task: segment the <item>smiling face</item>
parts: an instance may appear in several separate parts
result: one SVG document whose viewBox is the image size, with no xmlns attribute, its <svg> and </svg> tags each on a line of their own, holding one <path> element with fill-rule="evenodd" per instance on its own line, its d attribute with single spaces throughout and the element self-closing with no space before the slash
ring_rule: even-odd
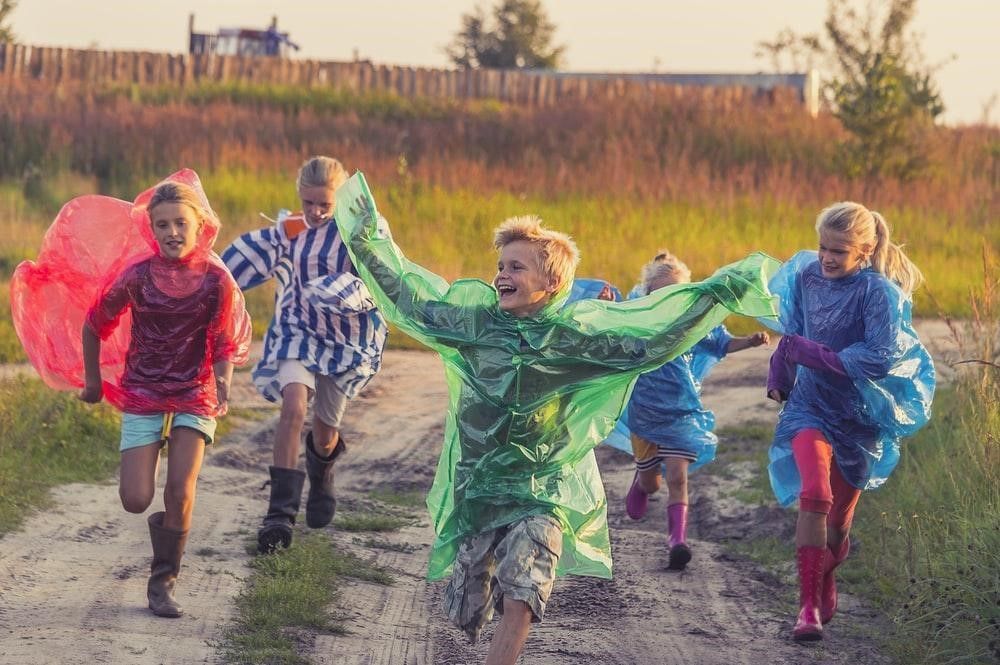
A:
<svg viewBox="0 0 1000 665">
<path fill-rule="evenodd" d="M 825 229 L 820 231 L 819 258 L 823 276 L 832 279 L 839 279 L 852 275 L 862 268 L 867 261 L 871 250 L 867 245 L 860 245 L 854 242 L 849 234 Z"/>
<path fill-rule="evenodd" d="M 153 233 L 159 248 L 161 256 L 170 259 L 182 259 L 191 253 L 196 247 L 197 236 L 201 226 L 201 222 L 195 211 L 189 206 L 183 203 L 175 202 L 164 202 L 157 205 L 150 213 Z"/>
<path fill-rule="evenodd" d="M 326 186 L 301 186 L 298 191 L 302 206 L 303 214 L 308 225 L 313 228 L 318 227 L 331 220 L 335 202 L 335 188 Z"/>
<path fill-rule="evenodd" d="M 543 268 L 541 256 L 532 243 L 522 240 L 517 240 L 504 245 L 500 250 L 497 275 L 492 281 L 499 295 L 499 305 L 502 310 L 516 317 L 526 317 L 535 314 L 551 299 L 556 290 L 554 280 L 546 276 Z"/>
</svg>

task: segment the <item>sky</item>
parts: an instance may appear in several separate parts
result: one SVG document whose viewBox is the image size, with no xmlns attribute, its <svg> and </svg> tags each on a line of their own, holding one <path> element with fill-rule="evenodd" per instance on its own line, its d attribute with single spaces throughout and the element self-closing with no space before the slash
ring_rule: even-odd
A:
<svg viewBox="0 0 1000 665">
<path fill-rule="evenodd" d="M 265 28 L 276 15 L 279 27 L 302 47 L 294 57 L 341 61 L 354 59 L 355 53 L 376 63 L 432 67 L 449 66 L 444 50 L 459 29 L 462 15 L 494 3 L 469 0 L 322 2 L 299 0 L 225 0 L 209 1 L 103 0 L 87 3 L 76 0 L 20 0 L 8 20 L 20 42 L 36 45 L 182 53 L 187 49 L 188 14 L 195 13 L 195 31 L 211 33 L 221 27 Z M 821 32 L 827 9 L 827 0 L 543 0 L 543 6 L 556 27 L 554 43 L 565 46 L 564 71 L 656 71 L 678 73 L 742 73 L 773 70 L 770 60 L 754 57 L 757 42 L 771 39 L 785 26 L 799 33 Z M 919 36 L 927 63 L 940 66 L 935 75 L 947 110 L 942 120 L 950 124 L 979 122 L 989 108 L 988 121 L 1000 124 L 1000 0 L 919 0 L 911 30 Z"/>
</svg>

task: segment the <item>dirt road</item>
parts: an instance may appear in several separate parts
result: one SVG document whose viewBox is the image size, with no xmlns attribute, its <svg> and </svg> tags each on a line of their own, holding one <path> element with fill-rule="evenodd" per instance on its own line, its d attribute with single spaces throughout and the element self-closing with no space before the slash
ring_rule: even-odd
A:
<svg viewBox="0 0 1000 665">
<path fill-rule="evenodd" d="M 179 620 L 155 619 L 144 606 L 149 554 L 145 517 L 124 513 L 118 501 L 116 484 L 63 486 L 54 492 L 54 506 L 35 515 L 23 530 L 0 539 L 0 664 L 110 663 L 150 664 L 218 662 L 213 642 L 231 616 L 233 600 L 248 572 L 247 536 L 254 531 L 266 501 L 265 479 L 275 412 L 258 422 L 248 422 L 211 450 L 200 479 L 194 525 L 177 591 L 188 613 Z M 615 579 L 559 578 L 543 624 L 534 626 L 522 661 L 525 665 L 595 663 L 603 665 L 777 663 L 881 663 L 862 635 L 874 614 L 849 596 L 822 645 L 803 647 L 788 640 L 796 592 L 790 575 L 774 575 L 722 549 L 718 537 L 752 532 L 787 533 L 795 514 L 777 509 L 750 509 L 734 500 L 732 493 L 746 483 L 749 463 L 691 477 L 693 560 L 685 573 L 665 571 L 665 501 L 655 499 L 645 520 L 633 522 L 624 515 L 623 498 L 634 468 L 626 455 L 602 447 L 598 455 L 609 498 L 615 569 Z M 354 533 L 334 533 L 335 544 L 394 571 L 397 583 L 389 587 L 350 581 L 342 599 L 350 634 L 314 636 L 308 657 L 315 663 L 448 665 L 483 662 L 486 644 L 473 646 L 443 619 L 440 599 L 444 583 L 427 584 L 423 577 L 432 531 L 425 520 L 386 537 L 413 546 L 409 552 L 367 548 Z M 440 361 L 432 354 L 398 351 L 387 354 L 383 371 L 365 394 L 351 404 L 344 428 L 351 452 L 338 466 L 337 493 L 347 505 L 373 489 L 428 488 L 441 441 L 446 395 Z M 768 349 L 756 349 L 733 355 L 717 367 L 705 387 L 706 404 L 715 410 L 720 428 L 751 422 L 773 423 L 776 411 L 759 395 Z M 254 395 L 244 371 L 235 402 L 267 410 L 267 404 Z"/>
</svg>

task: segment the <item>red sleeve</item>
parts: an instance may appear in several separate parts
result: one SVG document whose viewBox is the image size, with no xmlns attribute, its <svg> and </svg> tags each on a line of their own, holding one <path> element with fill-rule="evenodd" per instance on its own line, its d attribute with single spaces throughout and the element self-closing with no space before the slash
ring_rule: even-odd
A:
<svg viewBox="0 0 1000 665">
<path fill-rule="evenodd" d="M 243 295 L 229 271 L 221 268 L 219 282 L 219 306 L 212 324 L 209 343 L 212 351 L 212 362 L 229 361 L 236 365 L 243 365 L 248 359 L 252 336 L 252 329 L 250 316 L 246 309 Z"/>
<path fill-rule="evenodd" d="M 100 339 L 105 340 L 114 332 L 121 316 L 131 303 L 131 282 L 132 270 L 126 270 L 100 295 L 97 301 L 89 310 L 86 316 L 86 322 Z"/>
</svg>

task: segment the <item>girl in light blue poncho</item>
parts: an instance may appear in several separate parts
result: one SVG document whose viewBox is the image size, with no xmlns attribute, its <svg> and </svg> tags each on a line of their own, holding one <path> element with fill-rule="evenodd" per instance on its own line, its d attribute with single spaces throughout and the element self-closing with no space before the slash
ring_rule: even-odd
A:
<svg viewBox="0 0 1000 665">
<path fill-rule="evenodd" d="M 889 238 L 889 229 L 882 216 L 856 203 L 844 202 L 826 208 L 818 217 L 819 252 L 800 252 L 784 265 L 769 286 L 781 299 L 778 331 L 784 335 L 772 357 L 768 382 L 768 396 L 778 402 L 787 401 L 780 415 L 770 453 L 769 476 L 778 501 L 784 505 L 800 500 L 796 538 L 801 608 L 792 636 L 799 641 L 822 639 L 822 626 L 832 618 L 838 604 L 833 570 L 847 557 L 853 512 L 861 492 L 883 484 L 899 460 L 899 438 L 912 434 L 928 421 L 935 382 L 933 363 L 912 327 L 910 295 L 922 278 L 918 270 Z"/>
<path fill-rule="evenodd" d="M 657 369 L 640 376 L 635 384 L 624 419 L 631 433 L 631 443 L 636 461 L 637 471 L 626 498 L 626 512 L 633 519 L 641 519 L 646 513 L 649 495 L 658 491 L 661 485 L 660 468 L 665 467 L 668 492 L 668 569 L 683 570 L 692 556 L 686 540 L 688 509 L 687 477 L 689 472 L 714 459 L 717 439 L 713 431 L 715 423 L 713 414 L 704 408 L 701 401 L 701 383 L 711 370 L 726 354 L 769 343 L 769 337 L 764 331 L 743 337 L 733 337 L 723 325 L 718 325 L 689 350 Z M 635 297 L 641 297 L 668 286 L 690 282 L 690 269 L 670 252 L 662 251 L 643 267 L 641 282 L 633 292 Z"/>
</svg>

